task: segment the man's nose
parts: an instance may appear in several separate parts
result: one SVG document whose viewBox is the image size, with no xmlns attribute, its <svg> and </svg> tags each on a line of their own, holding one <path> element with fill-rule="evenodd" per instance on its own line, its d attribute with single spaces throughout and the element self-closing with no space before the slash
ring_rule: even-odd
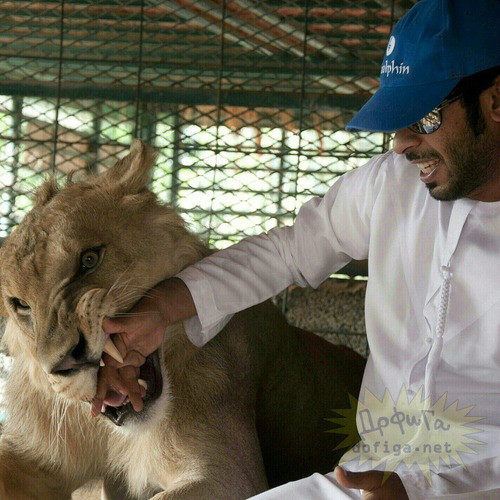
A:
<svg viewBox="0 0 500 500">
<path fill-rule="evenodd" d="M 420 145 L 421 141 L 420 136 L 414 132 L 407 128 L 396 131 L 393 141 L 393 150 L 399 154 L 403 154 L 416 147 Z"/>
</svg>

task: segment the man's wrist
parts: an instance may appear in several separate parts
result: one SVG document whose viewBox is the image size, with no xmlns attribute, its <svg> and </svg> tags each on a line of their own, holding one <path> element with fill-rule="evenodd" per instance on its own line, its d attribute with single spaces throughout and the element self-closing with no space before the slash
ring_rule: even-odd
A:
<svg viewBox="0 0 500 500">
<path fill-rule="evenodd" d="M 179 322 L 196 315 L 196 310 L 192 296 L 188 288 L 182 280 L 178 278 L 170 278 L 158 284 L 155 288 L 155 294 L 157 298 L 157 307 L 166 320 L 168 324 Z"/>
</svg>

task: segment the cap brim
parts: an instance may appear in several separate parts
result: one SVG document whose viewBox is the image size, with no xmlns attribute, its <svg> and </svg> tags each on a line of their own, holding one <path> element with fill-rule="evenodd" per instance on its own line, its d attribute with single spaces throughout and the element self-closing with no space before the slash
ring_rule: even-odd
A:
<svg viewBox="0 0 500 500">
<path fill-rule="evenodd" d="M 347 131 L 393 132 L 400 129 L 405 128 L 421 119 L 441 102 L 450 92 L 461 78 L 421 86 L 381 87 L 376 92 L 346 126 Z"/>
</svg>

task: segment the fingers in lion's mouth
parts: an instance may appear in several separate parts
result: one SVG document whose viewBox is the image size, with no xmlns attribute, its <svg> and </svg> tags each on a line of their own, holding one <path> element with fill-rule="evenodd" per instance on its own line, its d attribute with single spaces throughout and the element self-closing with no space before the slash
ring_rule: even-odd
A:
<svg viewBox="0 0 500 500">
<path fill-rule="evenodd" d="M 94 417 L 98 416 L 101 413 L 103 404 L 102 401 L 94 399 L 91 403 L 91 415 Z"/>
<path fill-rule="evenodd" d="M 146 381 L 138 378 L 137 383 L 139 391 L 134 391 L 130 390 L 127 395 L 113 390 L 108 390 L 104 399 L 100 398 L 96 398 L 91 404 L 91 414 L 95 417 L 101 413 L 105 413 L 108 406 L 114 407 L 116 408 L 124 406 L 130 403 L 137 413 L 141 412 L 144 406 L 143 398 L 147 395 L 148 385 Z"/>
<path fill-rule="evenodd" d="M 140 368 L 129 366 L 116 369 L 107 366 L 99 370 L 99 379 L 96 394 L 91 406 L 91 413 L 94 417 L 102 414 L 107 417 L 116 425 L 122 425 L 129 415 L 133 413 L 142 413 L 145 407 L 157 399 L 162 394 L 163 384 L 159 355 L 159 349 L 146 358 L 145 362 Z M 118 373 L 122 374 L 119 378 L 113 377 Z"/>
</svg>

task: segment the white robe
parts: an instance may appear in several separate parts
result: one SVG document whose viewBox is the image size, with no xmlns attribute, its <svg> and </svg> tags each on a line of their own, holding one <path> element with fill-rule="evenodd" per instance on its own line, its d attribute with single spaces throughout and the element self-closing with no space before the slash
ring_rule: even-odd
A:
<svg viewBox="0 0 500 500">
<path fill-rule="evenodd" d="M 463 456 L 463 463 L 451 468 L 441 464 L 431 472 L 432 484 L 427 481 L 419 469 L 397 469 L 411 500 L 500 488 L 500 202 L 487 203 L 464 199 L 451 202 L 440 202 L 433 199 L 419 178 L 419 170 L 401 155 L 390 152 L 371 160 L 367 164 L 340 177 L 323 198 L 313 198 L 302 207 L 293 226 L 276 228 L 266 234 L 248 238 L 189 267 L 178 275 L 190 289 L 199 315 L 185 322 L 186 331 L 194 345 L 203 345 L 222 329 L 232 314 L 277 294 L 291 284 L 316 287 L 352 259 L 369 259 L 369 275 L 365 305 L 366 327 L 370 351 L 361 394 L 367 389 L 380 399 L 387 388 L 394 399 L 404 386 L 411 397 L 423 386 L 425 396 L 434 401 L 446 392 L 448 405 L 458 399 L 458 408 L 475 405 L 469 415 L 483 417 L 479 424 L 473 424 L 482 432 L 473 436 L 485 443 L 472 447 L 478 454 Z M 367 470 L 350 461 L 348 469 Z"/>
</svg>

